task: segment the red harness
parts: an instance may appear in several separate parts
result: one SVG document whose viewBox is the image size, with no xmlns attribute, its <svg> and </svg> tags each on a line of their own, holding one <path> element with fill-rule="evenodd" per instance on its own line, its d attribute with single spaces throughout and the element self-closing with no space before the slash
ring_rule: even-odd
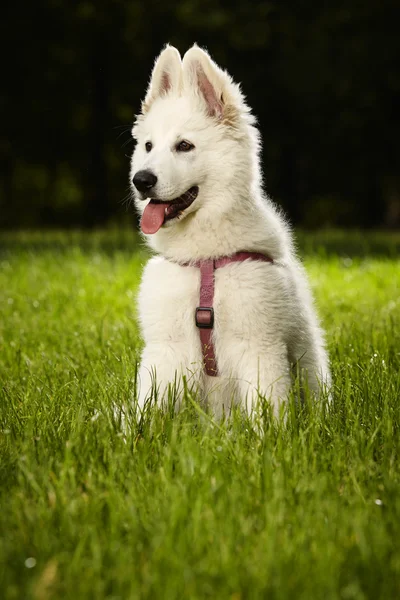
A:
<svg viewBox="0 0 400 600">
<path fill-rule="evenodd" d="M 217 376 L 218 372 L 212 335 L 214 323 L 214 312 L 213 305 L 215 282 L 214 270 L 235 262 L 242 262 L 246 260 L 260 261 L 274 263 L 271 257 L 255 252 L 238 252 L 230 256 L 223 257 L 216 259 L 207 259 L 185 264 L 185 266 L 190 266 L 199 267 L 201 276 L 200 289 L 200 305 L 196 308 L 195 315 L 196 326 L 199 328 L 205 371 L 208 376 Z"/>
</svg>

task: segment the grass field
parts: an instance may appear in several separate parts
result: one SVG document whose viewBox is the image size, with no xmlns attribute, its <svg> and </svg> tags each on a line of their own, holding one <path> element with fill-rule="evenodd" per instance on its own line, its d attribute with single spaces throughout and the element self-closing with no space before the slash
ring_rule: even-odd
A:
<svg viewBox="0 0 400 600">
<path fill-rule="evenodd" d="M 238 412 L 228 424 L 219 425 L 200 415 L 190 395 L 176 418 L 154 412 L 152 428 L 147 420 L 134 423 L 125 440 L 111 412 L 111 404 L 128 402 L 140 344 L 135 309 L 135 296 L 146 253 L 131 233 L 88 234 L 76 233 L 2 234 L 0 244 L 0 599 L 197 599 L 394 599 L 400 597 L 400 288 L 399 235 L 337 233 L 300 236 L 300 244 L 326 331 L 334 377 L 334 401 L 328 410 L 306 405 L 300 410 L 291 405 L 285 421 L 270 422 L 261 438 Z"/>
</svg>

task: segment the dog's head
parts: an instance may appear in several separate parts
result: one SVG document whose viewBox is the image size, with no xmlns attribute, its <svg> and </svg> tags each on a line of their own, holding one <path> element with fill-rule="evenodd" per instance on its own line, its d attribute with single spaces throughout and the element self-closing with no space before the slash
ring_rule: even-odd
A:
<svg viewBox="0 0 400 600">
<path fill-rule="evenodd" d="M 242 190 L 243 196 L 250 193 L 251 186 L 258 173 L 254 165 L 254 158 L 258 149 L 258 138 L 250 112 L 239 89 L 227 73 L 219 68 L 204 50 L 194 45 L 181 59 L 179 51 L 168 45 L 156 60 L 148 90 L 139 115 L 133 128 L 133 135 L 137 143 L 131 162 L 131 178 L 136 204 L 142 216 L 140 229 L 147 234 L 155 234 L 162 226 L 171 227 L 186 220 L 191 214 L 193 219 L 207 204 L 209 211 L 229 196 L 226 191 L 233 188 Z"/>
</svg>

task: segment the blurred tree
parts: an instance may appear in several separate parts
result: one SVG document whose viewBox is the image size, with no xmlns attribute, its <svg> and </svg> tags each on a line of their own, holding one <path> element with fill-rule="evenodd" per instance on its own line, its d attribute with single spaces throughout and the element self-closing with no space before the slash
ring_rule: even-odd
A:
<svg viewBox="0 0 400 600">
<path fill-rule="evenodd" d="M 6 5 L 0 25 L 0 48 L 4 61 L 0 108 L 3 117 L 0 144 L 1 175 L 0 198 L 0 226 L 61 225 L 99 225 L 113 219 L 125 219 L 123 202 L 128 186 L 129 156 L 132 149 L 129 131 L 135 112 L 139 109 L 154 59 L 167 40 L 183 52 L 195 41 L 207 47 L 214 57 L 240 81 L 259 122 L 263 137 L 266 190 L 287 209 L 291 220 L 309 226 L 331 225 L 392 226 L 400 225 L 400 197 L 399 154 L 400 38 L 397 25 L 400 15 L 400 6 L 396 0 L 351 0 L 322 4 L 313 1 L 241 0 L 182 0 L 178 2 L 103 0 L 41 0 L 37 3 L 24 2 Z"/>
</svg>

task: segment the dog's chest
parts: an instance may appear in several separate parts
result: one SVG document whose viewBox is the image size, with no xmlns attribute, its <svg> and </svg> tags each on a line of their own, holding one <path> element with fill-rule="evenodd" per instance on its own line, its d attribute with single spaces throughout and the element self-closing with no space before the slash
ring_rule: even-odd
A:
<svg viewBox="0 0 400 600">
<path fill-rule="evenodd" d="M 195 311 L 200 299 L 200 272 L 198 268 L 181 266 L 156 256 L 148 262 L 144 271 L 139 296 L 139 312 L 144 337 L 149 341 L 170 341 L 183 342 L 190 336 L 198 334 L 195 322 Z M 215 271 L 214 301 L 215 323 L 215 333 L 222 329 L 238 335 L 257 330 L 261 314 L 265 318 L 269 312 L 269 306 L 276 305 L 277 283 L 273 268 L 268 264 L 246 262 L 227 266 Z"/>
</svg>

